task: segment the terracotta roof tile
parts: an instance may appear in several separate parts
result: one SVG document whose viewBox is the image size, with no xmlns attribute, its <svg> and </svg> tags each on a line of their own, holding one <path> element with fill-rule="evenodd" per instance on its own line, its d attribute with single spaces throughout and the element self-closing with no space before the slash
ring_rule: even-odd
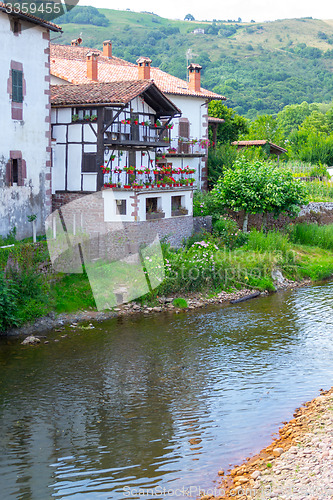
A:
<svg viewBox="0 0 333 500">
<path fill-rule="evenodd" d="M 75 84 L 91 82 L 87 77 L 86 58 L 86 54 L 92 49 L 78 46 L 69 46 L 55 45 L 51 44 L 51 74 Z M 153 66 L 150 71 L 151 78 L 163 93 L 175 95 L 184 95 L 209 99 L 225 100 L 225 97 L 205 89 L 201 88 L 200 93 L 190 89 L 187 82 L 171 75 Z M 98 60 L 98 81 L 103 82 L 138 80 L 138 67 L 134 64 L 115 57 L 109 58 L 102 55 L 102 51 L 95 51 L 100 53 Z M 67 60 L 71 61 L 70 65 Z"/>
<path fill-rule="evenodd" d="M 51 102 L 53 106 L 83 104 L 95 104 L 108 103 L 112 104 L 119 103 L 125 104 L 149 88 L 154 83 L 149 80 L 143 80 L 139 81 L 103 83 L 94 83 L 74 85 L 51 85 Z"/>
<path fill-rule="evenodd" d="M 218 118 L 214 117 L 210 117 L 209 115 L 208 119 L 208 123 L 213 123 L 220 124 L 225 123 L 225 120 L 223 119 Z"/>
<path fill-rule="evenodd" d="M 0 2 L 0 11 L 5 12 L 9 14 L 17 17 L 31 22 L 35 24 L 43 26 L 51 30 L 51 31 L 62 32 L 62 28 L 59 26 L 53 23 L 28 13 L 23 13 L 22 11 L 18 10 L 17 11 L 16 7 L 14 12 L 8 12 L 8 6 L 9 2 L 5 3 L 4 2 Z M 14 5 L 13 1 L 10 5 Z"/>
</svg>

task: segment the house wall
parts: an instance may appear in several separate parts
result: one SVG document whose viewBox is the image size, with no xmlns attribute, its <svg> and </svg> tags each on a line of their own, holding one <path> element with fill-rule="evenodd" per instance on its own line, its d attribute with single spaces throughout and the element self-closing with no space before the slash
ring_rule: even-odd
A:
<svg viewBox="0 0 333 500">
<path fill-rule="evenodd" d="M 32 230 L 27 216 L 37 214 L 37 229 L 40 234 L 44 231 L 44 222 L 51 209 L 50 114 L 49 89 L 50 80 L 49 71 L 49 34 L 48 30 L 39 26 L 21 21 L 21 33 L 14 34 L 11 29 L 10 18 L 7 14 L 0 12 L 0 90 L 0 113 L 2 124 L 0 139 L 0 235 L 5 235 L 16 226 L 18 239 L 31 236 Z M 7 163 L 11 157 L 22 158 L 23 174 L 22 185 L 8 186 L 8 179 L 6 175 Z M 17 106 L 12 102 L 11 69 L 19 69 L 23 71 L 23 103 Z"/>
<path fill-rule="evenodd" d="M 180 119 L 188 118 L 190 125 L 190 139 L 208 139 L 208 105 L 205 99 L 197 98 L 186 96 L 179 96 L 170 94 L 169 97 L 172 101 L 182 112 L 182 116 L 173 120 L 175 125 L 171 132 L 171 147 L 178 148 L 179 126 Z M 195 168 L 196 172 L 193 176 L 196 180 L 198 187 L 205 189 L 207 188 L 207 157 L 205 153 L 205 157 L 200 157 L 192 158 L 184 156 L 180 158 L 174 157 L 167 159 L 172 162 L 175 167 L 180 167 L 189 165 L 190 168 Z M 203 148 L 201 152 L 207 152 Z"/>
<path fill-rule="evenodd" d="M 74 107 L 67 108 L 53 108 L 51 116 L 53 145 L 52 192 L 63 190 L 74 191 L 89 191 L 93 192 L 97 190 L 97 173 L 84 173 L 81 168 L 82 164 L 82 157 L 83 153 L 97 153 L 97 123 L 72 123 L 72 116 Z M 121 167 L 130 166 L 129 155 L 128 151 L 109 150 L 105 155 L 105 165 L 108 161 L 111 153 L 117 154 L 112 163 L 112 167 Z M 148 113 L 155 116 L 155 111 L 146 104 L 140 97 L 131 100 L 130 109 L 135 113 Z M 141 166 L 148 167 L 150 164 L 150 160 L 155 160 L 155 153 L 153 152 L 142 154 L 140 151 L 136 153 L 136 162 L 137 168 Z M 123 172 L 118 179 L 122 184 L 126 184 L 126 176 Z M 125 117 L 124 113 L 120 113 L 119 120 L 121 120 Z M 104 181 L 108 180 L 107 174 Z M 127 113 L 130 108 L 126 108 Z"/>
</svg>

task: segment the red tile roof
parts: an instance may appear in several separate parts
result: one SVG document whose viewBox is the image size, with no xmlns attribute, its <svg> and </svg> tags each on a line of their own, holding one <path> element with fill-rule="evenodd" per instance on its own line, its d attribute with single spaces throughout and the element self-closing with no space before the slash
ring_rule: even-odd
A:
<svg viewBox="0 0 333 500">
<path fill-rule="evenodd" d="M 88 83 L 91 81 L 87 78 L 86 55 L 91 49 L 79 46 L 71 46 L 55 45 L 51 44 L 51 74 L 62 79 L 76 84 L 83 83 Z M 208 99 L 225 100 L 225 97 L 205 89 L 201 88 L 200 93 L 190 89 L 187 82 L 171 75 L 155 67 L 151 67 L 150 74 L 151 78 L 163 93 L 175 95 L 183 95 Z M 103 56 L 103 51 L 93 50 L 99 53 L 98 62 L 98 81 L 104 82 L 138 80 L 138 66 L 134 64 L 115 57 L 109 58 Z"/>
<path fill-rule="evenodd" d="M 271 153 L 277 154 L 277 152 L 281 153 L 285 153 L 288 151 L 287 150 L 277 145 L 266 140 L 245 140 L 241 141 L 236 141 L 232 142 L 232 146 L 233 145 L 240 147 L 263 146 L 269 143 L 270 147 Z"/>
<path fill-rule="evenodd" d="M 4 12 L 13 16 L 33 23 L 34 24 L 40 25 L 47 28 L 51 30 L 51 31 L 62 32 L 62 28 L 59 26 L 53 23 L 28 13 L 24 13 L 20 10 L 16 9 L 16 5 L 20 5 L 14 2 L 10 3 L 9 2 L 5 3 L 0 1 L 0 11 Z M 13 12 L 11 7 L 11 6 L 13 6 Z"/>
<path fill-rule="evenodd" d="M 154 91 L 154 95 L 163 100 L 164 105 L 170 110 L 175 113 L 180 113 L 180 111 L 158 88 L 151 80 L 136 80 L 138 81 L 105 82 L 107 83 L 90 82 L 89 84 L 67 85 L 51 85 L 51 103 L 53 107 L 86 104 L 102 105 L 109 104 L 120 104 L 124 105 L 131 101 L 131 100 L 149 90 Z"/>
<path fill-rule="evenodd" d="M 223 119 L 218 118 L 214 117 L 210 117 L 209 115 L 208 119 L 208 123 L 220 124 L 225 123 L 225 120 Z"/>
</svg>

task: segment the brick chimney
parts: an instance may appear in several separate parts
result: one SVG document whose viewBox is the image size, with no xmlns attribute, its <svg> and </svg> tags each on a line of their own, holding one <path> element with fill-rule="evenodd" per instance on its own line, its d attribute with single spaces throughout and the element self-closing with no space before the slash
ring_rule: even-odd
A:
<svg viewBox="0 0 333 500">
<path fill-rule="evenodd" d="M 189 89 L 194 91 L 196 92 L 200 92 L 201 88 L 201 71 L 202 67 L 198 64 L 191 63 L 188 67 L 189 73 Z"/>
<path fill-rule="evenodd" d="M 99 53 L 89 52 L 86 57 L 87 65 L 87 76 L 90 80 L 97 81 L 98 81 L 98 59 Z"/>
<path fill-rule="evenodd" d="M 151 59 L 150 59 L 146 57 L 141 57 L 136 61 L 138 65 L 138 79 L 140 80 L 145 79 L 143 80 L 150 79 Z"/>
<path fill-rule="evenodd" d="M 107 40 L 103 42 L 103 54 L 105 57 L 112 58 L 112 42 L 109 40 Z"/>
</svg>

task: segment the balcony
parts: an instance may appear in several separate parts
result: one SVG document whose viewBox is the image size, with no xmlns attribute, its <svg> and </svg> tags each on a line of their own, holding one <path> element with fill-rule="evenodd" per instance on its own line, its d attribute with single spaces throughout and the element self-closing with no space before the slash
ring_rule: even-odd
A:
<svg viewBox="0 0 333 500">
<path fill-rule="evenodd" d="M 105 146 L 114 147 L 125 147 L 164 148 L 170 146 L 170 131 L 161 126 L 147 125 L 128 123 L 116 122 L 108 128 L 104 135 L 104 142 Z"/>
<path fill-rule="evenodd" d="M 175 138 L 170 142 L 170 146 L 168 148 L 163 154 L 166 158 L 179 157 L 189 157 L 187 158 L 196 157 L 205 157 L 207 154 L 207 150 L 209 145 L 209 141 L 205 140 L 189 139 L 180 138 Z"/>
</svg>

